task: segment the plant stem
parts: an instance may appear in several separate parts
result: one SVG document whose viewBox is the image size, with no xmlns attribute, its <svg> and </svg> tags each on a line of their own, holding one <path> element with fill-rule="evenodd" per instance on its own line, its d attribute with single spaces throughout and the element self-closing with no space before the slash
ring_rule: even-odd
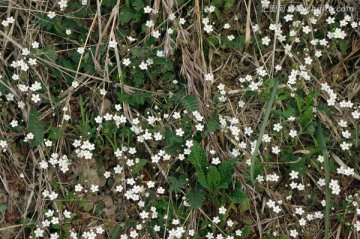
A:
<svg viewBox="0 0 360 239">
<path fill-rule="evenodd" d="M 254 152 L 251 159 L 251 164 L 250 173 L 252 182 L 254 182 L 254 171 L 256 163 L 256 159 L 258 154 L 258 151 L 260 147 L 264 133 L 270 114 L 275 98 L 277 89 L 279 84 L 279 80 L 275 80 L 270 100 L 269 100 L 267 108 L 265 114 L 263 122 L 261 126 L 260 132 L 255 148 Z"/>
<path fill-rule="evenodd" d="M 328 153 L 326 145 L 324 138 L 323 131 L 319 118 L 317 119 L 318 133 L 319 137 L 323 154 L 325 167 L 325 172 L 326 192 L 325 190 L 326 198 L 325 218 L 325 239 L 329 239 L 330 221 L 330 210 L 331 204 L 330 206 L 331 201 L 330 194 L 330 190 L 329 186 L 330 180 L 330 169 L 329 162 Z"/>
</svg>

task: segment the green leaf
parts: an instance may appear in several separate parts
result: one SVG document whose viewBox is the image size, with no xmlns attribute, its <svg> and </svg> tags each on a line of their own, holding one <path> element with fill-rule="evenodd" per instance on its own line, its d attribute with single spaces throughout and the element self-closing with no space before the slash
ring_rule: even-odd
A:
<svg viewBox="0 0 360 239">
<path fill-rule="evenodd" d="M 190 113 L 194 111 L 198 110 L 198 103 L 196 97 L 193 95 L 189 95 L 187 96 L 181 100 L 181 102 L 184 108 Z"/>
<path fill-rule="evenodd" d="M 235 0 L 225 0 L 224 8 L 227 9 L 229 9 L 233 7 L 235 2 Z"/>
<path fill-rule="evenodd" d="M 209 169 L 209 171 L 207 175 L 207 182 L 209 186 L 212 190 L 215 190 L 218 186 L 220 183 L 222 178 L 220 173 L 216 167 L 212 166 L 210 166 Z"/>
<path fill-rule="evenodd" d="M 198 179 L 198 182 L 205 188 L 209 190 L 210 190 L 209 184 L 208 183 L 206 179 L 206 177 L 204 173 L 200 171 L 197 171 L 195 174 Z"/>
<path fill-rule="evenodd" d="M 219 130 L 220 126 L 220 123 L 218 119 L 210 118 L 207 123 L 207 131 L 210 132 L 217 132 L 215 131 Z"/>
<path fill-rule="evenodd" d="M 182 190 L 181 189 L 186 187 L 186 182 L 187 184 L 186 177 L 184 175 L 180 175 L 177 179 L 175 176 L 169 176 L 168 179 L 170 183 L 170 188 L 169 190 L 173 192 L 178 193 Z"/>
<path fill-rule="evenodd" d="M 211 5 L 217 7 L 221 7 L 223 3 L 223 0 L 212 0 L 211 3 Z"/>
<path fill-rule="evenodd" d="M 237 183 L 235 189 L 231 195 L 229 197 L 232 202 L 236 204 L 240 204 L 240 208 L 241 212 L 244 212 L 248 210 L 250 206 L 250 201 L 248 197 L 244 191 L 242 189 L 240 183 Z"/>
<path fill-rule="evenodd" d="M 145 166 L 148 161 L 145 159 L 140 159 L 138 163 L 136 163 L 132 170 L 132 174 L 136 174 L 140 172 L 141 169 Z"/>
<path fill-rule="evenodd" d="M 196 170 L 198 172 L 202 172 L 204 175 L 209 164 L 207 160 L 207 157 L 205 152 L 202 148 L 198 143 L 194 143 L 194 145 L 189 156 L 189 160 Z"/>
<path fill-rule="evenodd" d="M 315 91 L 313 91 L 309 93 L 306 97 L 305 102 L 306 100 L 306 105 L 309 106 L 313 105 L 314 99 L 316 97 L 319 95 L 319 92 Z"/>
<path fill-rule="evenodd" d="M 40 115 L 39 114 L 35 109 L 31 109 L 30 114 L 28 125 L 28 128 L 29 132 L 33 134 L 34 136 L 30 143 L 31 147 L 35 147 L 39 145 L 43 142 L 44 138 L 44 123 L 36 118 Z"/>
<path fill-rule="evenodd" d="M 51 127 L 50 130 L 49 137 L 48 135 L 49 139 L 54 140 L 56 140 L 62 137 L 64 137 L 65 134 L 64 133 L 61 129 L 55 127 Z"/>
<path fill-rule="evenodd" d="M 237 160 L 237 158 L 232 158 L 224 161 L 220 164 L 219 169 L 220 172 L 224 183 L 230 184 L 232 181 L 232 176 L 234 172 L 234 165 Z"/>
<path fill-rule="evenodd" d="M 297 95 L 295 95 L 295 99 L 298 107 L 298 109 L 301 113 L 304 105 L 304 102 L 302 98 Z"/>
<path fill-rule="evenodd" d="M 188 193 L 187 198 L 190 205 L 189 209 L 198 209 L 202 204 L 203 206 L 205 194 L 203 190 L 198 188 L 195 188 L 195 189 Z"/>
<path fill-rule="evenodd" d="M 312 121 L 313 115 L 313 110 L 311 106 L 309 107 L 304 111 L 302 117 L 301 115 L 301 119 L 300 122 L 303 127 L 305 127 Z"/>
<path fill-rule="evenodd" d="M 298 172 L 302 175 L 306 175 L 307 169 L 305 162 L 305 158 L 301 158 L 301 159 L 296 158 L 293 156 L 289 162 L 291 162 L 298 161 L 295 163 L 291 163 L 289 169 L 289 171 L 294 170 Z"/>
<path fill-rule="evenodd" d="M 288 117 L 294 116 L 295 110 L 294 108 L 291 107 L 287 108 L 284 112 L 283 110 L 282 115 L 286 118 L 290 118 Z"/>
<path fill-rule="evenodd" d="M 143 9 L 144 8 L 144 4 L 143 0 L 134 0 L 134 3 L 133 1 L 132 5 L 136 11 L 139 11 Z"/>
<path fill-rule="evenodd" d="M 133 17 L 134 12 L 129 8 L 125 6 L 126 7 L 122 7 L 122 8 L 119 15 L 120 22 L 123 24 L 125 24 L 131 21 Z"/>
<path fill-rule="evenodd" d="M 51 62 L 55 63 L 55 61 L 57 58 L 57 54 L 54 46 L 48 46 L 37 50 L 35 54 L 37 56 L 41 59 L 44 59 Z"/>
<path fill-rule="evenodd" d="M 3 213 L 7 210 L 7 206 L 5 205 L 0 205 L 0 213 Z"/>
<path fill-rule="evenodd" d="M 123 229 L 123 228 L 122 224 L 119 224 L 111 230 L 110 231 L 110 238 L 112 239 L 116 239 L 120 238 L 120 234 L 122 233 Z"/>
</svg>

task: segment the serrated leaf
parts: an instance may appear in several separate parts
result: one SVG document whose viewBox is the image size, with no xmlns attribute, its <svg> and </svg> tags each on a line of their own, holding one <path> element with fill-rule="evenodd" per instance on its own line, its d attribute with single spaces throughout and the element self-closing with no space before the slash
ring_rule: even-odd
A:
<svg viewBox="0 0 360 239">
<path fill-rule="evenodd" d="M 303 113 L 301 117 L 301 118 L 300 122 L 303 127 L 305 127 L 312 121 L 313 115 L 313 111 L 312 107 L 308 107 Z"/>
<path fill-rule="evenodd" d="M 142 0 L 134 0 L 132 4 L 132 5 L 136 11 L 139 11 L 143 9 L 144 7 L 144 1 Z"/>
<path fill-rule="evenodd" d="M 205 188 L 209 190 L 210 190 L 210 188 L 205 175 L 203 172 L 199 171 L 198 170 L 195 174 L 197 178 L 199 183 Z"/>
<path fill-rule="evenodd" d="M 204 201 L 205 194 L 203 190 L 198 188 L 195 189 L 188 193 L 187 197 L 189 205 L 190 205 L 189 209 L 196 209 L 203 205 Z"/>
<path fill-rule="evenodd" d="M 311 92 L 307 95 L 305 99 L 306 103 L 306 106 L 310 106 L 313 105 L 314 99 L 316 97 L 319 95 L 319 92 L 313 91 Z"/>
<path fill-rule="evenodd" d="M 295 95 L 295 98 L 298 108 L 299 111 L 302 112 L 304 104 L 304 102 L 302 98 L 301 98 L 297 95 Z"/>
<path fill-rule="evenodd" d="M 57 58 L 57 54 L 54 46 L 48 46 L 37 50 L 35 54 L 36 55 L 40 58 L 43 59 L 47 60 L 54 63 L 55 62 Z"/>
<path fill-rule="evenodd" d="M 295 110 L 294 108 L 290 107 L 288 108 L 284 111 L 281 113 L 285 118 L 290 118 L 288 117 L 294 116 Z"/>
<path fill-rule="evenodd" d="M 145 159 L 140 159 L 138 163 L 136 163 L 132 170 L 132 174 L 136 174 L 140 172 L 141 169 L 145 166 L 148 161 Z"/>
<path fill-rule="evenodd" d="M 134 15 L 132 10 L 131 9 L 127 7 L 123 7 L 120 12 L 119 17 L 121 23 L 124 24 L 128 23 L 131 19 L 132 21 L 133 15 Z"/>
<path fill-rule="evenodd" d="M 229 9 L 233 7 L 235 2 L 235 0 L 225 0 L 224 8 L 227 9 Z"/>
<path fill-rule="evenodd" d="M 207 131 L 210 132 L 217 132 L 215 131 L 219 130 L 220 126 L 220 123 L 218 119 L 216 119 L 210 118 L 207 123 Z"/>
<path fill-rule="evenodd" d="M 186 110 L 191 113 L 192 112 L 198 110 L 198 103 L 196 97 L 193 95 L 189 95 L 185 97 L 181 100 L 181 103 Z"/>
<path fill-rule="evenodd" d="M 44 138 L 44 123 L 36 118 L 40 115 L 39 114 L 35 109 L 33 109 L 30 111 L 30 115 L 28 125 L 28 131 L 34 135 L 34 137 L 31 141 L 30 145 L 31 147 L 35 147 L 39 145 L 43 142 Z"/>
<path fill-rule="evenodd" d="M 217 7 L 221 7 L 223 3 L 223 0 L 212 0 L 211 3 L 211 5 Z"/>
<path fill-rule="evenodd" d="M 214 190 L 218 187 L 220 183 L 222 178 L 220 173 L 216 167 L 212 166 L 210 166 L 209 169 L 209 171 L 207 175 L 207 182 L 209 186 L 212 190 Z"/>
<path fill-rule="evenodd" d="M 48 135 L 49 139 L 54 140 L 56 140 L 60 138 L 60 137 L 64 137 L 64 132 L 60 129 L 55 127 L 51 127 L 50 130 L 49 137 Z"/>
<path fill-rule="evenodd" d="M 202 172 L 204 175 L 209 164 L 207 160 L 207 157 L 205 152 L 202 148 L 198 143 L 194 143 L 194 145 L 191 150 L 191 152 L 189 156 L 189 160 L 194 167 L 197 172 Z"/>
<path fill-rule="evenodd" d="M 169 190 L 173 192 L 178 193 L 182 190 L 181 189 L 186 187 L 186 177 L 184 175 L 180 175 L 177 179 L 175 176 L 169 176 L 168 179 L 170 183 L 170 187 Z"/>
<path fill-rule="evenodd" d="M 110 238 L 113 239 L 117 239 L 119 238 L 121 233 L 123 230 L 123 228 L 121 224 L 118 224 L 116 227 L 111 230 L 110 231 Z"/>
<path fill-rule="evenodd" d="M 238 204 L 239 204 L 240 210 L 242 212 L 243 212 L 247 211 L 250 207 L 250 201 L 248 197 L 244 191 L 242 189 L 240 184 L 238 183 L 237 183 L 234 191 L 231 196 L 229 196 L 230 199 L 233 203 Z"/>
<path fill-rule="evenodd" d="M 219 170 L 221 174 L 223 180 L 221 180 L 225 183 L 229 184 L 232 182 L 232 178 L 234 171 L 234 165 L 237 160 L 237 158 L 233 158 L 226 160 L 221 163 L 219 167 Z"/>
</svg>

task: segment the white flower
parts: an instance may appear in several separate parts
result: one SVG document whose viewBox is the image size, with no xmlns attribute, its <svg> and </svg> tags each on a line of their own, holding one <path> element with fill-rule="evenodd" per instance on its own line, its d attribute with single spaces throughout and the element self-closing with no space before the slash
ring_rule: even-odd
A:
<svg viewBox="0 0 360 239">
<path fill-rule="evenodd" d="M 186 22 L 187 21 L 183 18 L 181 18 L 180 17 L 179 22 L 180 25 L 184 25 Z"/>
<path fill-rule="evenodd" d="M 293 138 L 297 136 L 297 131 L 295 130 L 290 130 L 290 131 L 289 135 Z"/>
<path fill-rule="evenodd" d="M 227 37 L 229 41 L 231 41 L 235 39 L 235 36 L 234 35 L 230 35 Z"/>
<path fill-rule="evenodd" d="M 144 70 L 148 69 L 148 64 L 143 61 L 142 61 L 140 65 L 139 64 L 139 68 L 142 70 Z"/>
<path fill-rule="evenodd" d="M 151 34 L 154 38 L 158 39 L 161 35 L 162 34 L 158 31 L 160 30 L 155 30 L 157 31 L 153 31 Z"/>
<path fill-rule="evenodd" d="M 160 187 L 157 189 L 157 193 L 160 194 L 164 194 L 165 190 L 164 188 Z"/>
<path fill-rule="evenodd" d="M 104 174 L 105 179 L 106 178 L 109 178 L 111 175 L 112 174 L 108 171 L 107 170 Z"/>
<path fill-rule="evenodd" d="M 212 159 L 211 163 L 215 165 L 217 165 L 221 163 L 220 159 L 217 157 L 216 158 L 212 158 Z"/>
<path fill-rule="evenodd" d="M 219 214 L 225 214 L 227 210 L 224 206 L 221 206 L 219 209 Z"/>
<path fill-rule="evenodd" d="M 290 230 L 290 236 L 296 238 L 298 236 L 298 232 L 294 229 L 295 230 Z"/>
<path fill-rule="evenodd" d="M 153 9 L 149 6 L 146 6 L 144 9 L 144 13 L 151 13 Z"/>
<path fill-rule="evenodd" d="M 169 20 L 173 21 L 174 19 L 175 21 L 176 15 L 174 13 L 170 13 L 169 16 Z"/>
<path fill-rule="evenodd" d="M 129 66 L 131 63 L 131 62 L 129 58 L 125 58 L 125 60 L 124 58 L 122 62 L 125 66 Z"/>
<path fill-rule="evenodd" d="M 205 25 L 204 27 L 204 31 L 208 33 L 211 33 L 213 30 L 213 26 L 209 24 L 210 25 Z"/>
<path fill-rule="evenodd" d="M 36 238 L 41 237 L 45 236 L 44 235 L 44 230 L 43 230 L 40 228 L 38 226 L 34 232 Z"/>
<path fill-rule="evenodd" d="M 77 50 L 77 51 L 79 54 L 83 54 L 85 52 L 85 48 L 83 47 L 79 47 Z"/>
<path fill-rule="evenodd" d="M 311 30 L 309 26 L 304 26 L 303 25 L 302 30 L 305 34 L 309 34 L 307 33 L 311 32 Z"/>
<path fill-rule="evenodd" d="M 311 64 L 313 61 L 311 57 L 307 57 L 303 60 L 305 60 L 305 64 L 310 65 L 311 65 Z"/>
<path fill-rule="evenodd" d="M 105 230 L 101 227 L 97 227 L 96 229 L 96 233 L 99 234 L 105 233 L 104 232 Z"/>
<path fill-rule="evenodd" d="M 276 155 L 280 153 L 281 151 L 279 147 L 277 146 L 273 147 L 272 148 L 272 153 L 276 154 Z"/>
<path fill-rule="evenodd" d="M 153 27 L 154 26 L 154 22 L 152 20 L 148 20 L 148 22 L 147 20 L 145 25 L 149 28 Z"/>
<path fill-rule="evenodd" d="M 182 137 L 184 134 L 184 132 L 182 128 L 178 128 L 180 129 L 176 129 L 176 135 Z"/>
<path fill-rule="evenodd" d="M 117 45 L 118 44 L 117 41 L 113 40 L 110 40 L 109 43 L 109 47 L 111 48 L 115 48 Z"/>
<path fill-rule="evenodd" d="M 97 185 L 92 184 L 90 188 L 90 190 L 94 193 L 99 191 L 99 186 Z"/>
<path fill-rule="evenodd" d="M 214 79 L 214 75 L 210 73 L 204 75 L 205 81 L 213 81 Z"/>
<path fill-rule="evenodd" d="M 18 121 L 16 120 L 12 120 L 10 123 L 11 127 L 13 127 L 13 128 L 18 126 Z"/>
<path fill-rule="evenodd" d="M 54 18 L 56 15 L 56 13 L 52 11 L 50 11 L 47 15 L 50 19 Z"/>
<path fill-rule="evenodd" d="M 293 170 L 292 171 L 289 175 L 290 175 L 291 179 L 297 179 L 298 177 L 298 175 L 299 173 Z"/>
<path fill-rule="evenodd" d="M 356 110 L 351 113 L 354 119 L 359 119 L 360 117 L 360 111 Z"/>
<path fill-rule="evenodd" d="M 245 106 L 245 102 L 242 100 L 241 99 L 238 103 L 238 106 L 241 108 Z"/>
<path fill-rule="evenodd" d="M 32 101 L 36 104 L 37 103 L 41 100 L 39 94 L 33 94 L 31 98 Z"/>
<path fill-rule="evenodd" d="M 274 130 L 278 132 L 280 132 L 282 128 L 281 124 L 279 123 L 275 124 L 274 123 L 273 130 Z"/>
<path fill-rule="evenodd" d="M 270 40 L 270 39 L 267 35 L 266 37 L 262 38 L 262 44 L 267 46 L 268 44 L 269 46 Z"/>
</svg>

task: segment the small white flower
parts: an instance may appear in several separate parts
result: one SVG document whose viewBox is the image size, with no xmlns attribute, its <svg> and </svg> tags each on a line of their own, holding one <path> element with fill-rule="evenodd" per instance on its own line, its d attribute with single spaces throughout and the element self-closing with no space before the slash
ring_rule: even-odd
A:
<svg viewBox="0 0 360 239">
<path fill-rule="evenodd" d="M 111 48 L 115 48 L 117 45 L 118 44 L 117 41 L 113 40 L 110 40 L 109 43 L 109 47 Z"/>
<path fill-rule="evenodd" d="M 266 37 L 262 38 L 262 44 L 267 46 L 268 44 L 269 46 L 270 40 L 270 39 L 267 35 Z"/>
<path fill-rule="evenodd" d="M 146 6 L 144 9 L 144 13 L 150 13 L 154 10 L 149 6 Z"/>
<path fill-rule="evenodd" d="M 219 209 L 219 214 L 225 214 L 227 210 L 224 206 L 221 206 Z"/>
<path fill-rule="evenodd" d="M 214 75 L 210 73 L 206 74 L 205 73 L 204 79 L 205 77 L 205 81 L 213 81 L 214 79 Z"/>
<path fill-rule="evenodd" d="M 79 47 L 77 50 L 77 51 L 79 54 L 83 54 L 85 52 L 85 48 L 83 47 Z"/>
<path fill-rule="evenodd" d="M 143 61 L 142 61 L 140 65 L 139 64 L 139 68 L 142 70 L 144 70 L 148 69 L 148 64 Z"/>
<path fill-rule="evenodd" d="M 52 11 L 50 11 L 47 15 L 50 19 L 54 18 L 56 15 L 56 13 Z"/>
</svg>

